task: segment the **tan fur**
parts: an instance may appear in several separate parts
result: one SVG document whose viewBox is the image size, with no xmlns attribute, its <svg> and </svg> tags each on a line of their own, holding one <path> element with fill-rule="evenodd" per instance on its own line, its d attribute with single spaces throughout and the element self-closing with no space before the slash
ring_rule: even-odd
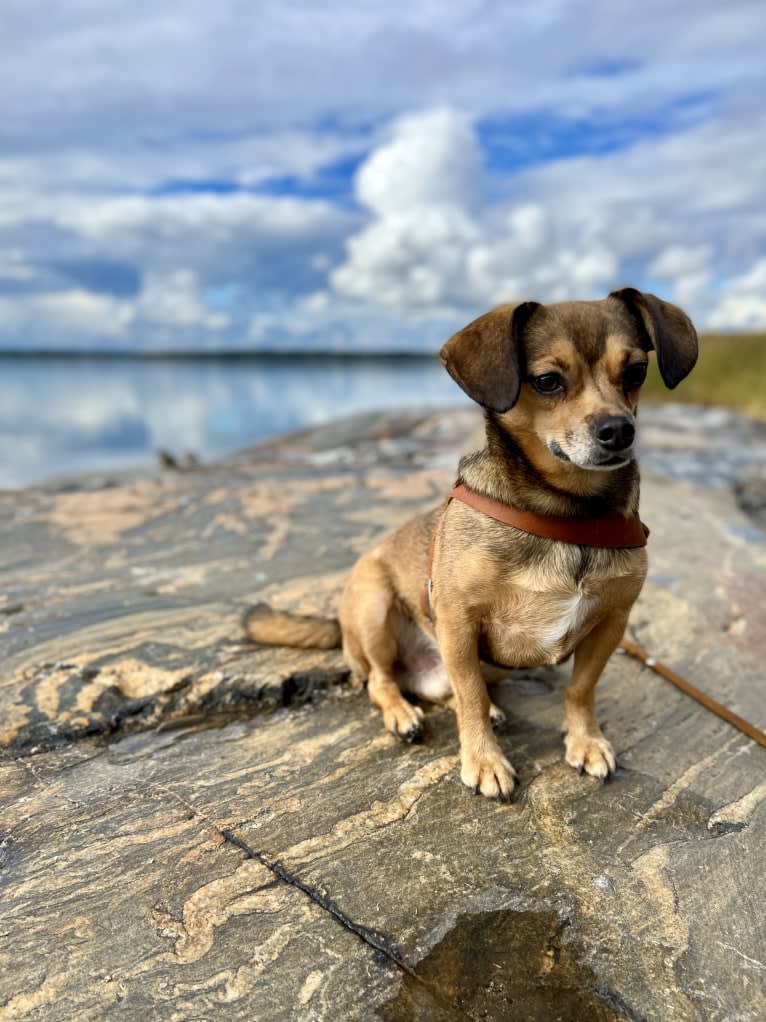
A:
<svg viewBox="0 0 766 1022">
<path fill-rule="evenodd" d="M 287 646 L 306 648 L 328 649 L 340 647 L 341 643 L 340 627 L 336 621 L 307 616 L 275 611 L 266 604 L 260 604 L 246 612 L 243 618 L 243 628 L 249 639 L 264 645 Z"/>
<path fill-rule="evenodd" d="M 453 706 L 457 712 L 463 783 L 487 796 L 509 798 L 517 777 L 491 728 L 503 714 L 489 700 L 482 661 L 513 668 L 556 664 L 574 653 L 574 668 L 565 698 L 566 762 L 602 779 L 615 769 L 615 756 L 594 716 L 594 689 L 606 662 L 619 641 L 648 569 L 645 549 L 590 549 L 536 537 L 499 523 L 456 500 L 413 519 L 361 557 L 353 567 L 341 603 L 339 619 L 345 658 L 356 675 L 367 680 L 370 699 L 382 711 L 385 727 L 408 741 L 421 734 L 423 712 L 403 696 L 403 691 Z M 459 476 L 470 488 L 538 514 L 587 517 L 613 512 L 629 515 L 638 509 L 638 472 L 629 450 L 611 455 L 598 438 L 598 427 L 610 416 L 633 422 L 640 388 L 628 384 L 628 368 L 645 363 L 647 351 L 656 348 L 667 385 L 674 386 L 694 365 L 697 344 L 695 330 L 680 309 L 627 288 L 601 302 L 505 305 L 479 318 L 444 344 L 441 357 L 450 374 L 486 411 L 486 447 L 461 460 Z M 338 624 L 262 610 L 249 614 L 246 629 L 253 639 L 290 645 L 333 645 Z M 428 570 L 428 544 L 434 531 L 432 622 L 424 613 L 420 598 Z M 530 380 L 555 371 L 563 381 L 561 394 L 540 394 Z"/>
</svg>

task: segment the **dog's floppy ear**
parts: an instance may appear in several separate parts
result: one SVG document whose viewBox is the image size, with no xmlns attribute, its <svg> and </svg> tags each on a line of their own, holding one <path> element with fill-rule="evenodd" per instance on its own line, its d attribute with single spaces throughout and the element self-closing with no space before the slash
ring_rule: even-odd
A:
<svg viewBox="0 0 766 1022">
<path fill-rule="evenodd" d="M 691 371 L 697 361 L 698 351 L 698 340 L 696 331 L 690 319 L 680 308 L 653 295 L 629 287 L 611 292 L 610 297 L 618 299 L 625 304 L 634 317 L 641 332 L 646 335 L 650 345 L 656 351 L 659 370 L 665 385 L 670 389 L 675 388 Z"/>
<path fill-rule="evenodd" d="M 523 352 L 520 347 L 521 334 L 525 325 L 539 304 L 534 301 L 500 306 L 476 319 L 450 338 L 440 349 L 440 358 L 449 374 L 472 399 L 487 409 L 500 413 L 508 411 L 517 401 L 521 384 Z"/>
</svg>

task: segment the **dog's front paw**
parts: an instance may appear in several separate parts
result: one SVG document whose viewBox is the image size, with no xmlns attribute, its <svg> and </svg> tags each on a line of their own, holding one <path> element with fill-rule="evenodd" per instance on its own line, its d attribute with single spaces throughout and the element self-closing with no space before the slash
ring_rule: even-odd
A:
<svg viewBox="0 0 766 1022">
<path fill-rule="evenodd" d="M 568 733 L 565 739 L 565 756 L 566 762 L 580 773 L 584 771 L 590 775 L 605 780 L 616 771 L 616 760 L 612 745 L 600 734 L 576 734 Z"/>
<path fill-rule="evenodd" d="M 462 757 L 461 780 L 476 793 L 480 793 L 487 797 L 509 801 L 518 779 L 514 768 L 497 747 L 480 754 L 464 753 Z"/>
<path fill-rule="evenodd" d="M 412 705 L 402 698 L 397 704 L 384 710 L 383 715 L 385 728 L 399 738 L 407 742 L 415 742 L 422 734 L 424 713 L 420 707 Z"/>
</svg>

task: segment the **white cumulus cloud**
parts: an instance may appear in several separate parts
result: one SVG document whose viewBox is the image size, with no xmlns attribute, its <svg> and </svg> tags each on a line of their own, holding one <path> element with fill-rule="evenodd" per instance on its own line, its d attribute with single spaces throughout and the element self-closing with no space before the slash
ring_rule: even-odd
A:
<svg viewBox="0 0 766 1022">
<path fill-rule="evenodd" d="M 727 283 L 713 309 L 708 321 L 710 327 L 716 329 L 762 329 L 766 321 L 766 257 L 758 261 L 745 273 Z"/>
<path fill-rule="evenodd" d="M 766 324 L 758 267 L 766 257 L 765 150 L 766 8 L 755 0 L 681 0 L 677 4 L 552 0 L 526 5 L 459 0 L 452 4 L 263 1 L 252 11 L 233 0 L 195 0 L 167 11 L 150 0 L 75 0 L 35 18 L 26 0 L 4 0 L 0 46 L 0 345 L 253 346 L 433 347 L 462 320 L 505 298 L 596 298 L 620 283 L 650 288 L 685 306 L 701 327 L 751 329 Z"/>
</svg>

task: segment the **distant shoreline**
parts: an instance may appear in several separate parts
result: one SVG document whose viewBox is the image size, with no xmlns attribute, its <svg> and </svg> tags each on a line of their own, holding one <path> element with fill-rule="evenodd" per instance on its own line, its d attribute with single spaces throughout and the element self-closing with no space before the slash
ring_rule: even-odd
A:
<svg viewBox="0 0 766 1022">
<path fill-rule="evenodd" d="M 401 360 L 406 361 L 435 361 L 438 357 L 437 352 L 420 352 L 399 350 L 383 351 L 335 351 L 331 350 L 289 351 L 189 350 L 175 351 L 171 350 L 141 351 L 100 349 L 96 350 L 68 349 L 0 349 L 0 361 L 28 359 L 41 360 L 137 361 L 281 361 L 381 361 Z"/>
<path fill-rule="evenodd" d="M 156 362 L 229 361 L 277 362 L 338 361 L 354 362 L 369 361 L 394 361 L 425 362 L 438 360 L 438 351 L 423 351 L 400 349 L 380 350 L 288 349 L 284 350 L 224 349 L 131 349 L 108 347 L 91 348 L 0 348 L 0 360 L 67 360 Z M 699 335 L 703 357 L 710 349 L 722 356 L 728 368 L 731 358 L 731 343 L 737 344 L 737 356 L 746 354 L 752 368 L 762 369 L 766 349 L 766 332 L 754 330 L 727 334 L 707 333 Z M 700 379 L 699 367 L 695 378 Z"/>
</svg>

